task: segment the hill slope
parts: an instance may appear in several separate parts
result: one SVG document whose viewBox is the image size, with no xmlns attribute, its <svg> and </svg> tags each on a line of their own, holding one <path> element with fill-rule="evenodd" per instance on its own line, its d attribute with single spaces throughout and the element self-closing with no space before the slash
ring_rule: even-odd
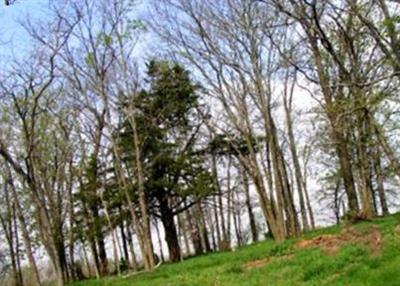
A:
<svg viewBox="0 0 400 286">
<path fill-rule="evenodd" d="M 97 281 L 83 281 L 71 285 L 76 286 L 125 286 L 129 285 L 142 286 L 148 286 L 219 285 L 223 286 L 242 285 L 308 285 L 386 285 L 400 285 L 400 213 L 384 218 L 377 219 L 371 222 L 365 222 L 349 227 L 332 227 L 311 232 L 298 239 L 288 241 L 282 244 L 278 244 L 270 240 L 244 247 L 233 252 L 215 253 L 189 259 L 182 263 L 164 265 L 152 273 L 142 274 L 125 278 L 119 277 L 112 277 Z"/>
</svg>

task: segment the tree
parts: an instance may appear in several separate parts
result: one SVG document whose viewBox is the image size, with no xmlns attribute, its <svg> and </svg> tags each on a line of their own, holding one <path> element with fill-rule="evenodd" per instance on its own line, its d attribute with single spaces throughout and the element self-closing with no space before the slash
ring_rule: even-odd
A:
<svg viewBox="0 0 400 286">
<path fill-rule="evenodd" d="M 229 133 L 230 129 L 235 131 L 246 143 L 250 156 L 239 155 L 240 160 L 256 187 L 264 217 L 274 237 L 278 240 L 297 235 L 300 230 L 287 170 L 286 159 L 282 148 L 276 120 L 273 113 L 274 108 L 273 79 L 278 76 L 278 63 L 275 59 L 277 51 L 272 48 L 274 41 L 268 40 L 269 26 L 277 27 L 279 19 L 260 7 L 256 2 L 224 1 L 216 3 L 212 1 L 177 1 L 165 0 L 163 5 L 154 5 L 156 13 L 151 24 L 155 33 L 168 43 L 174 55 L 179 55 L 182 61 L 191 65 L 205 84 L 209 97 L 218 111 L 219 118 L 206 119 L 215 133 Z M 257 154 L 253 146 L 252 138 L 263 138 L 265 149 Z M 182 17 L 175 17 L 170 14 L 174 10 L 180 11 Z M 223 9 L 227 13 L 219 13 Z"/>
<path fill-rule="evenodd" d="M 137 130 L 140 154 L 140 162 L 143 167 L 145 194 L 152 214 L 160 217 L 164 227 L 171 261 L 178 261 L 182 257 L 174 218 L 206 194 L 211 178 L 202 166 L 200 157 L 195 156 L 194 152 L 201 123 L 196 112 L 198 105 L 198 96 L 195 85 L 191 83 L 188 72 L 178 65 L 165 62 L 151 61 L 148 65 L 148 90 L 143 90 L 138 94 L 126 99 L 132 101 L 133 109 Z M 137 172 L 138 162 L 133 160 L 135 152 L 132 147 L 132 139 L 135 135 L 131 125 L 127 119 L 122 123 L 119 140 L 127 159 L 131 161 L 131 168 Z"/>
</svg>

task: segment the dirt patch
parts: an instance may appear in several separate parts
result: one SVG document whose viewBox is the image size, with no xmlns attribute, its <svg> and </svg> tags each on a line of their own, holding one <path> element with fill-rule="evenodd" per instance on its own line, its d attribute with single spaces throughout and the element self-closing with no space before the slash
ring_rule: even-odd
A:
<svg viewBox="0 0 400 286">
<path fill-rule="evenodd" d="M 301 249 L 307 248 L 318 247 L 322 248 L 327 255 L 332 255 L 338 252 L 342 246 L 353 243 L 367 246 L 373 254 L 379 253 L 382 245 L 382 235 L 380 231 L 377 226 L 373 226 L 370 230 L 366 232 L 362 232 L 358 231 L 354 228 L 348 228 L 343 230 L 341 234 L 335 235 L 321 235 L 309 240 L 300 240 L 295 246 L 296 248 Z"/>
<path fill-rule="evenodd" d="M 244 270 L 248 271 L 253 269 L 260 268 L 272 262 L 284 260 L 289 260 L 294 256 L 292 255 L 281 255 L 283 256 L 271 257 L 267 257 L 262 259 L 250 261 L 244 264 L 243 266 Z"/>
</svg>

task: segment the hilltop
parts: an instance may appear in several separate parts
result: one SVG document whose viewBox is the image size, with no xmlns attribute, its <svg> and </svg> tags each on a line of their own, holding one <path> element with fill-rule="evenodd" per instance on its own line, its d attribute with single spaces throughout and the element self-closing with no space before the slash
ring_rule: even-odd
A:
<svg viewBox="0 0 400 286">
<path fill-rule="evenodd" d="M 148 273 L 127 277 L 110 277 L 97 281 L 93 280 L 76 283 L 70 286 L 123 286 L 127 285 L 144 286 L 162 286 L 171 285 L 175 286 L 216 285 L 226 286 L 239 285 L 291 285 L 364 285 L 400 285 L 400 277 L 398 273 L 400 262 L 400 213 L 394 215 L 348 226 L 337 226 L 321 229 L 304 234 L 302 237 L 279 243 L 269 240 L 241 248 L 231 252 L 214 253 L 188 259 L 181 263 L 167 264 L 163 265 L 152 273 Z"/>
</svg>

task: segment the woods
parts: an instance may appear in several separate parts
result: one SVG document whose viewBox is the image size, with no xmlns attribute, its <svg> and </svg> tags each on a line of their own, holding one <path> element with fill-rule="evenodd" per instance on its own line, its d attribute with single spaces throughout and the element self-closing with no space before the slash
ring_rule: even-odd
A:
<svg viewBox="0 0 400 286">
<path fill-rule="evenodd" d="M 386 215 L 397 210 L 400 167 L 398 111 L 399 107 L 400 65 L 399 2 L 387 0 L 300 0 L 153 0 L 143 3 L 127 0 L 44 1 L 47 19 L 31 19 L 20 23 L 30 47 L 17 55 L 6 55 L 7 61 L 0 74 L 0 241 L 0 279 L 12 285 L 42 285 L 50 279 L 60 286 L 70 282 L 116 274 L 153 272 L 162 261 L 179 262 L 190 256 L 217 251 L 226 251 L 268 238 L 281 242 L 323 225 L 356 222 Z M 5 1 L 6 9 L 17 9 L 26 5 L 24 1 Z"/>
</svg>

